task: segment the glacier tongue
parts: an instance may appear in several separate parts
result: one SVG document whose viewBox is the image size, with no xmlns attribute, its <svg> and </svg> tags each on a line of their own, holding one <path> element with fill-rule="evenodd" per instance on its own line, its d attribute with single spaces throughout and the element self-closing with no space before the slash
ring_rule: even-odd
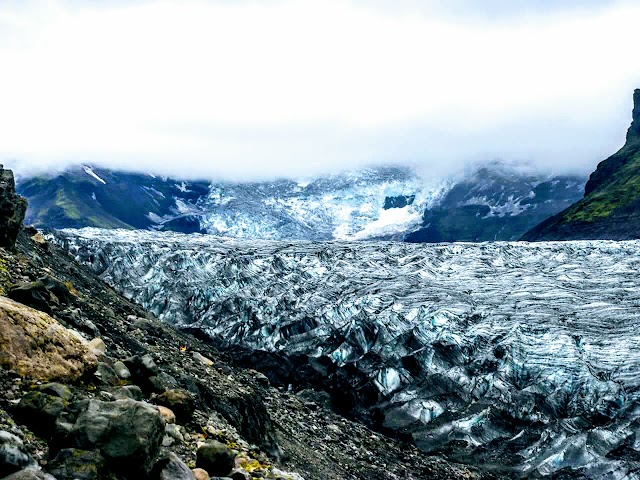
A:
<svg viewBox="0 0 640 480">
<path fill-rule="evenodd" d="M 91 265 L 107 282 L 166 321 L 203 330 L 222 346 L 242 346 L 308 362 L 290 375 L 301 382 L 316 375 L 327 388 L 370 414 L 369 420 L 384 428 L 410 435 L 423 450 L 442 453 L 453 459 L 526 476 L 574 472 L 593 478 L 637 478 L 640 456 L 640 293 L 638 277 L 640 242 L 589 241 L 558 243 L 410 244 L 387 242 L 322 242 L 249 240 L 155 232 L 84 229 L 58 232 L 56 238 L 80 260 Z"/>
</svg>

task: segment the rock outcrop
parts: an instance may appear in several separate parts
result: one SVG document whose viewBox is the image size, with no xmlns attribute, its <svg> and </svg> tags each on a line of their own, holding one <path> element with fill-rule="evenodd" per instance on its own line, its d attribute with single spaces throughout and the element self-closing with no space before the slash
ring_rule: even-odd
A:
<svg viewBox="0 0 640 480">
<path fill-rule="evenodd" d="M 632 116 L 632 123 L 627 133 L 625 145 L 616 153 L 599 164 L 596 171 L 592 173 L 586 185 L 584 198 L 558 214 L 551 217 L 532 229 L 523 236 L 522 240 L 533 241 L 596 239 L 623 240 L 640 238 L 640 89 L 636 89 L 633 96 L 634 106 Z"/>
<path fill-rule="evenodd" d="M 58 447 L 73 448 L 89 451 L 97 450 L 115 469 L 130 474 L 134 471 L 144 475 L 150 472 L 159 453 L 164 430 L 165 423 L 157 409 L 147 403 L 132 400 L 102 401 L 93 399 L 81 401 L 71 406 L 58 418 L 56 432 L 52 445 Z"/>
<path fill-rule="evenodd" d="M 13 249 L 24 219 L 27 207 L 27 201 L 16 193 L 15 181 L 12 170 L 6 170 L 0 164 L 0 247 Z"/>
<path fill-rule="evenodd" d="M 13 369 L 21 375 L 35 380 L 48 381 L 62 379 L 69 381 L 75 380 L 96 365 L 97 359 L 85 344 L 73 333 L 47 314 L 31 308 L 4 297 L 0 297 L 0 367 Z"/>
</svg>

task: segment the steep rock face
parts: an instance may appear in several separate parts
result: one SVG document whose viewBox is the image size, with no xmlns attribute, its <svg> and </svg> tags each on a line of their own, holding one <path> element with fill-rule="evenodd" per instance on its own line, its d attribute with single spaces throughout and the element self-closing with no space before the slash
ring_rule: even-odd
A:
<svg viewBox="0 0 640 480">
<path fill-rule="evenodd" d="M 0 247 L 13 249 L 17 236 L 22 226 L 27 206 L 26 200 L 19 196 L 16 192 L 14 177 L 11 170 L 6 170 L 0 164 Z"/>
<path fill-rule="evenodd" d="M 509 243 L 426 245 L 385 242 L 300 242 L 244 241 L 207 236 L 190 236 L 164 233 L 86 230 L 62 233 L 60 239 L 80 260 L 90 264 L 106 281 L 165 320 L 208 335 L 216 344 L 264 369 L 274 383 L 299 389 L 324 388 L 332 393 L 334 407 L 386 430 L 412 438 L 423 450 L 499 472 L 528 477 L 547 475 L 624 478 L 640 466 L 636 433 L 640 418 L 640 349 L 637 272 L 640 244 L 597 241 L 535 244 Z"/>
<path fill-rule="evenodd" d="M 592 173 L 586 185 L 584 198 L 560 213 L 548 219 L 525 234 L 521 239 L 529 241 L 585 239 L 605 239 L 620 240 L 640 238 L 640 89 L 634 91 L 633 121 L 627 133 L 625 145 L 616 153 L 599 164 L 596 171 Z"/>
</svg>

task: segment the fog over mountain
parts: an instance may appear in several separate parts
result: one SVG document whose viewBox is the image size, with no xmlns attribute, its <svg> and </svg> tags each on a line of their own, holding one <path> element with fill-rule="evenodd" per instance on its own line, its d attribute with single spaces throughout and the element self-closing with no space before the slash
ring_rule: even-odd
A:
<svg viewBox="0 0 640 480">
<path fill-rule="evenodd" d="M 632 2 L 503 2 L 416 2 L 311 1 L 113 2 L 106 6 L 91 2 L 50 0 L 0 5 L 0 60 L 4 72 L 0 79 L 0 162 L 24 175 L 47 170 L 59 170 L 75 163 L 164 174 L 180 178 L 257 179 L 314 175 L 373 164 L 408 164 L 430 176 L 444 176 L 470 162 L 497 158 L 528 163 L 559 173 L 592 171 L 598 161 L 622 145 L 631 105 L 628 92 L 638 85 L 640 72 L 633 60 L 640 7 Z"/>
</svg>

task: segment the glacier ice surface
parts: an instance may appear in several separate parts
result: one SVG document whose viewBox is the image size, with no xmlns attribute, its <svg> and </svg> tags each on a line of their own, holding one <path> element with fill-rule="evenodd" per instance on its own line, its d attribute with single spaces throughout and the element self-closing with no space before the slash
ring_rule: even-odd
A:
<svg viewBox="0 0 640 480">
<path fill-rule="evenodd" d="M 346 372 L 357 390 L 368 395 L 362 404 L 380 417 L 379 426 L 412 436 L 419 448 L 500 472 L 528 476 L 568 473 L 594 478 L 637 478 L 640 465 L 640 242 L 585 241 L 536 243 L 412 244 L 389 242 L 327 242 L 247 240 L 210 236 L 141 231 L 83 229 L 57 232 L 57 240 L 121 292 L 166 321 L 203 330 L 220 344 L 304 357 L 329 382 Z"/>
</svg>

